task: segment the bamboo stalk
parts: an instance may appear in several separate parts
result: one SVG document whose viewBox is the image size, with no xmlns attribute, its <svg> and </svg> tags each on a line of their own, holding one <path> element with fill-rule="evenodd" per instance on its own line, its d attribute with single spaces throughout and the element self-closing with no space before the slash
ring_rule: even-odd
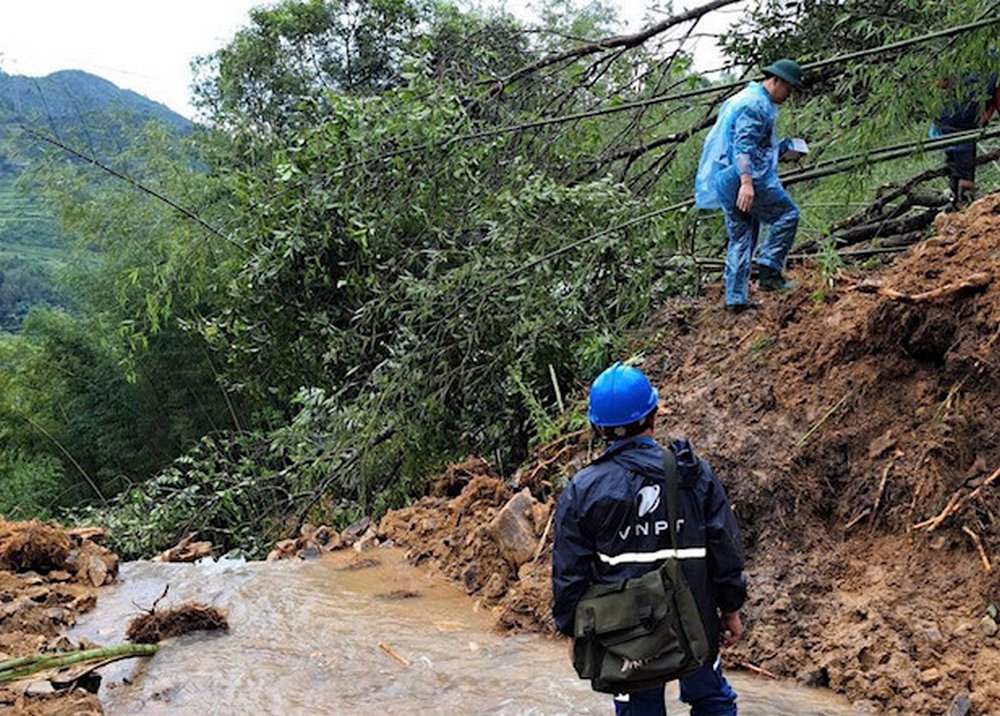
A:
<svg viewBox="0 0 1000 716">
<path fill-rule="evenodd" d="M 250 251 L 196 214 L 191 210 L 179 204 L 142 183 L 132 177 L 119 172 L 103 163 L 98 159 L 73 149 L 59 140 L 48 136 L 26 125 L 21 125 L 21 130 L 37 140 L 53 145 L 79 159 L 94 166 L 115 177 L 131 185 L 138 190 L 147 194 L 166 204 L 182 215 L 198 224 L 217 237 L 222 239 L 246 254 Z"/>
<path fill-rule="evenodd" d="M 561 389 L 553 366 L 550 362 L 548 366 L 551 380 L 555 393 L 560 414 L 564 414 L 565 410 Z"/>
<path fill-rule="evenodd" d="M 98 661 L 111 658 L 115 659 L 137 656 L 151 656 L 156 653 L 159 647 L 154 644 L 125 644 L 117 646 L 66 653 L 47 655 L 42 654 L 0 662 L 0 683 L 14 681 L 39 672 L 91 661 Z"/>
<path fill-rule="evenodd" d="M 456 143 L 471 141 L 568 122 L 608 115 L 620 112 L 643 108 L 667 102 L 685 100 L 700 96 L 720 93 L 744 86 L 743 80 L 675 93 L 670 93 L 607 107 L 601 107 L 585 111 L 550 117 L 545 117 L 524 123 L 491 128 L 452 137 L 446 140 L 408 146 L 373 157 L 339 165 L 333 170 L 334 174 L 365 165 L 436 148 L 445 148 Z M 961 34 L 965 32 L 1000 23 L 1000 17 L 992 17 L 901 41 L 821 60 L 803 65 L 802 70 L 807 72 L 848 61 L 905 48 L 935 39 Z"/>
<path fill-rule="evenodd" d="M 546 539 L 551 528 L 556 510 L 554 506 L 553 506 L 544 530 L 531 563 L 536 563 L 543 550 L 546 543 Z"/>
<path fill-rule="evenodd" d="M 38 655 L 29 655 L 27 656 L 0 661 L 0 672 L 2 672 L 32 663 L 41 657 Z"/>
<path fill-rule="evenodd" d="M 863 155 L 848 157 L 857 163 L 835 166 L 788 177 L 782 179 L 785 186 L 856 170 L 860 166 L 900 159 L 916 152 L 941 149 L 966 142 L 973 136 L 981 140 L 1000 136 L 1000 129 L 985 133 L 977 130 L 970 135 L 953 135 L 929 142 L 915 142 L 905 148 L 881 154 L 874 152 Z M 673 212 L 683 210 L 694 206 L 694 199 L 688 199 L 638 216 L 621 224 L 597 231 L 536 258 L 509 272 L 501 278 L 502 282 L 508 281 L 554 258 L 574 250 L 583 245 Z"/>
</svg>

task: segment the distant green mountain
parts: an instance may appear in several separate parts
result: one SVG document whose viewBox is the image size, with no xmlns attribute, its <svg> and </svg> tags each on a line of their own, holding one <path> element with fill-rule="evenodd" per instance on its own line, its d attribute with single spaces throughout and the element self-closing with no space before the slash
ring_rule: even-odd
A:
<svg viewBox="0 0 1000 716">
<path fill-rule="evenodd" d="M 130 90 L 125 90 L 102 78 L 79 70 L 65 70 L 36 78 L 0 73 L 0 331 L 16 330 L 28 309 L 39 303 L 68 305 L 72 297 L 59 296 L 51 280 L 51 274 L 64 257 L 64 242 L 55 218 L 39 199 L 18 183 L 27 165 L 38 152 L 37 144 L 21 131 L 21 126 L 29 126 L 108 161 L 125 148 L 126 130 L 156 120 L 182 136 L 193 127 L 188 120 L 164 106 Z"/>
</svg>

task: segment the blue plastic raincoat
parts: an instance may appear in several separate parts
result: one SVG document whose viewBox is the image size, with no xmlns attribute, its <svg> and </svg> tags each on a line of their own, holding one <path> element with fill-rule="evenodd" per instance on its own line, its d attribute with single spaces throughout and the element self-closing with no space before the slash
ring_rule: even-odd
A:
<svg viewBox="0 0 1000 716">
<path fill-rule="evenodd" d="M 800 212 L 780 183 L 777 169 L 780 147 L 775 127 L 779 109 L 761 83 L 752 82 L 738 94 L 723 104 L 716 123 L 705 140 L 695 184 L 696 207 L 704 209 L 722 208 L 724 214 L 728 243 L 724 276 L 726 304 L 731 307 L 749 303 L 749 281 L 752 258 L 757 252 L 757 263 L 780 273 L 795 238 Z M 755 193 L 752 209 L 747 213 L 738 210 L 736 205 L 743 174 L 751 176 Z M 769 228 L 758 251 L 757 244 L 762 225 Z"/>
<path fill-rule="evenodd" d="M 723 171 L 732 166 L 737 166 L 739 174 L 751 174 L 755 187 L 780 186 L 777 171 L 779 143 L 774 125 L 778 115 L 778 108 L 761 83 L 752 82 L 739 93 L 724 103 L 714 126 L 706 138 L 699 164 L 695 186 L 696 207 L 703 209 L 723 208 L 718 183 Z"/>
</svg>

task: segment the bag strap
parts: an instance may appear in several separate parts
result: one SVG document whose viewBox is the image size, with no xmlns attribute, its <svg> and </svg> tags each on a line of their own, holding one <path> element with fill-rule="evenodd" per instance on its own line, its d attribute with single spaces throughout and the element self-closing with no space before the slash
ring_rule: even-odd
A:
<svg viewBox="0 0 1000 716">
<path fill-rule="evenodd" d="M 669 529 L 671 548 L 677 553 L 677 537 L 676 532 L 679 515 L 679 493 L 676 458 L 669 441 L 663 449 L 664 470 L 666 478 L 667 490 Z"/>
</svg>

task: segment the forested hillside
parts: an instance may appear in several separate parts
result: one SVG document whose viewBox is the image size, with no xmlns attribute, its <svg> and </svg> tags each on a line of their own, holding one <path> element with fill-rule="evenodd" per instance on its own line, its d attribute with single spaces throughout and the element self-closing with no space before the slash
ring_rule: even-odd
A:
<svg viewBox="0 0 1000 716">
<path fill-rule="evenodd" d="M 835 689 L 883 713 L 988 713 L 997 701 L 997 393 L 998 357 L 997 196 L 987 196 L 963 213 L 949 194 L 942 149 L 975 140 L 981 193 L 1000 190 L 1000 118 L 978 130 L 930 139 L 929 123 L 957 101 L 985 107 L 986 91 L 967 89 L 998 71 L 999 2 L 839 0 L 737 2 L 722 0 L 652 12 L 645 30 L 623 35 L 611 10 L 547 3 L 536 27 L 505 13 L 413 0 L 283 0 L 253 11 L 233 40 L 196 63 L 194 97 L 205 123 L 186 135 L 182 125 L 113 117 L 94 127 L 89 105 L 52 83 L 29 115 L 3 123 L 1 171 L 33 189 L 37 204 L 0 189 L 8 227 L 51 209 L 69 243 L 53 304 L 71 297 L 73 310 L 36 305 L 13 334 L 0 334 L 0 517 L 52 517 L 108 527 L 109 546 L 125 557 L 149 556 L 196 532 L 203 549 L 258 557 L 308 551 L 363 515 L 378 521 L 359 542 L 390 539 L 459 580 L 514 628 L 549 630 L 551 506 L 569 478 L 593 453 L 582 398 L 593 377 L 615 359 L 641 364 L 661 389 L 660 439 L 684 433 L 718 470 L 744 532 L 750 578 L 746 640 L 723 656 L 768 673 Z M 800 285 L 753 311 L 725 312 L 719 282 L 726 240 L 719 212 L 695 211 L 692 193 L 702 142 L 724 103 L 781 56 L 803 63 L 807 87 L 781 106 L 778 133 L 807 139 L 811 150 L 781 177 L 802 212 L 790 268 Z M 53 248 L 24 231 L 14 282 L 5 271 L 0 296 L 23 295 Z M 692 59 L 707 16 L 730 11 L 721 69 L 701 72 Z M 520 500 L 523 548 L 511 559 L 489 525 L 511 498 Z M 30 105 L 32 86 L 2 78 L 12 88 L 8 117 Z"/>
<path fill-rule="evenodd" d="M 6 467 L 0 511 L 35 514 L 90 505 L 87 518 L 109 523 L 123 553 L 145 555 L 196 528 L 222 548 L 262 554 L 274 539 L 308 516 L 336 523 L 408 503 L 447 462 L 474 452 L 488 457 L 502 475 L 512 475 L 536 443 L 584 426 L 574 398 L 603 365 L 628 354 L 629 338 L 671 295 L 698 293 L 718 269 L 723 239 L 720 216 L 692 211 L 689 203 L 700 144 L 721 103 L 776 56 L 794 56 L 807 66 L 810 88 L 782 108 L 781 134 L 808 137 L 813 151 L 785 180 L 804 211 L 796 258 L 823 277 L 813 301 L 822 311 L 824 290 L 847 262 L 873 261 L 919 239 L 944 201 L 940 144 L 923 147 L 930 121 L 950 96 L 935 79 L 991 65 L 997 13 L 977 2 L 870 2 L 762 3 L 737 20 L 726 40 L 728 71 L 708 78 L 693 70 L 690 44 L 701 18 L 735 3 L 721 0 L 656 18 L 644 32 L 620 37 L 609 11 L 549 5 L 541 29 L 504 15 L 405 0 L 347 3 L 287 0 L 255 12 L 236 39 L 199 63 L 196 96 L 209 124 L 193 138 L 196 160 L 167 131 L 152 131 L 110 162 L 127 182 L 36 141 L 48 164 L 36 177 L 74 238 L 78 258 L 65 279 L 79 312 L 38 311 L 0 349 L 0 459 Z M 997 187 L 997 168 L 984 158 L 979 183 Z M 980 145 L 982 156 L 997 155 L 994 129 Z M 84 136 L 65 143 L 89 154 Z"/>
<path fill-rule="evenodd" d="M 31 307 L 39 304 L 69 306 L 73 295 L 58 288 L 53 274 L 68 256 L 65 238 L 54 211 L 44 202 L 43 191 L 26 174 L 39 155 L 38 149 L 21 130 L 25 126 L 37 128 L 108 161 L 127 149 L 140 127 L 153 120 L 167 128 L 179 138 L 189 133 L 191 123 L 164 106 L 93 75 L 79 71 L 59 71 L 44 77 L 28 77 L 6 74 L 0 71 L 0 331 L 16 331 Z"/>
</svg>

